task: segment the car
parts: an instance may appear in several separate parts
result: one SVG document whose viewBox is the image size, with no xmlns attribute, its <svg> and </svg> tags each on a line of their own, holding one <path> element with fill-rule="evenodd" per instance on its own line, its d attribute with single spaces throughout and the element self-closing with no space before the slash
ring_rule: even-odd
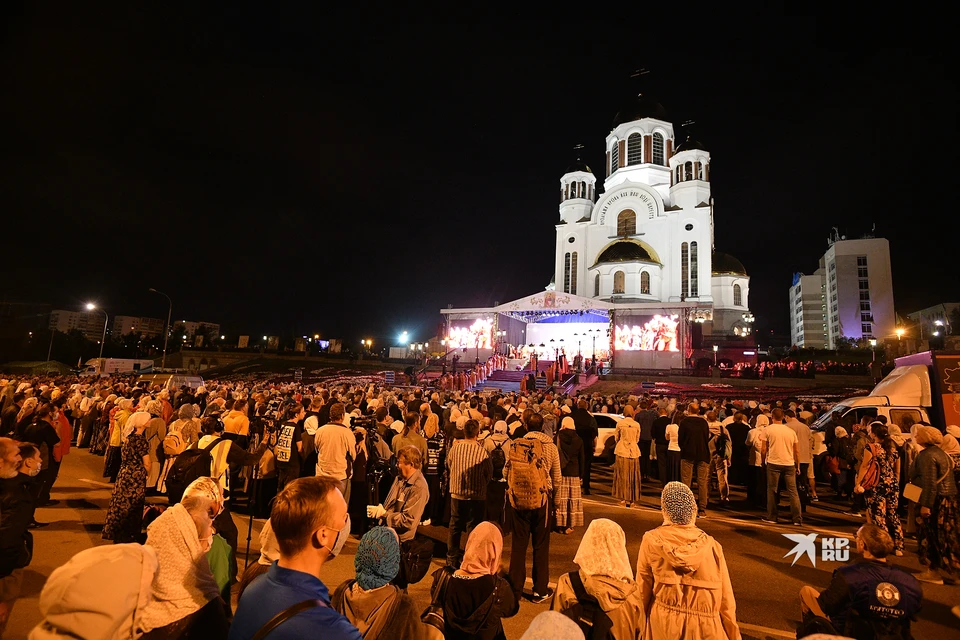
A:
<svg viewBox="0 0 960 640">
<path fill-rule="evenodd" d="M 594 453 L 594 457 L 602 459 L 610 463 L 614 462 L 614 449 L 616 445 L 615 433 L 616 427 L 618 422 L 625 418 L 621 414 L 598 413 L 592 413 L 597 422 L 598 428 L 598 435 Z"/>
</svg>

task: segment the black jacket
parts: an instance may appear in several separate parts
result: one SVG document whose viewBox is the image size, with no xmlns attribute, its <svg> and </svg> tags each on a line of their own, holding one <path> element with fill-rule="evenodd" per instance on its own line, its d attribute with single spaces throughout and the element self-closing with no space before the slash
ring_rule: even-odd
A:
<svg viewBox="0 0 960 640">
<path fill-rule="evenodd" d="M 697 462 L 710 462 L 710 455 L 708 445 L 710 435 L 708 423 L 700 416 L 685 416 L 678 425 L 678 444 L 681 450 L 681 459 Z"/>
<path fill-rule="evenodd" d="M 575 428 L 577 433 L 585 443 L 592 443 L 598 436 L 598 428 L 596 420 L 586 409 L 577 408 L 572 411 L 571 415 L 575 424 Z"/>
<path fill-rule="evenodd" d="M 882 562 L 866 560 L 836 569 L 829 587 L 816 598 L 822 610 L 826 613 L 837 630 L 844 635 L 857 639 L 885 637 L 911 638 L 910 625 L 912 619 L 920 610 L 923 596 L 920 584 L 911 574 Z"/>
<path fill-rule="evenodd" d="M 558 446 L 561 463 L 561 475 L 567 477 L 580 477 L 580 471 L 584 464 L 584 446 L 583 441 L 575 431 L 570 429 L 561 429 L 558 436 Z"/>
<path fill-rule="evenodd" d="M 15 478 L 0 479 L 0 578 L 9 575 L 15 569 L 29 565 L 32 553 L 32 535 L 28 530 L 28 526 L 33 517 L 35 507 L 31 492 L 28 485 L 35 480 L 19 473 Z"/>
</svg>

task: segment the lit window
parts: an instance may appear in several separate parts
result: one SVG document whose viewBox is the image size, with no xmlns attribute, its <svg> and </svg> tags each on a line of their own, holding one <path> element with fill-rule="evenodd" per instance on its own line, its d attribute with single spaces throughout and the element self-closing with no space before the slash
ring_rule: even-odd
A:
<svg viewBox="0 0 960 640">
<path fill-rule="evenodd" d="M 640 293 L 646 295 L 650 295 L 650 275 L 648 271 L 642 271 L 640 278 Z"/>
<path fill-rule="evenodd" d="M 625 291 L 625 275 L 623 271 L 618 271 L 614 273 L 613 294 L 623 294 Z"/>
<path fill-rule="evenodd" d="M 698 243 L 695 241 L 690 243 L 690 295 L 693 297 L 698 297 Z"/>
<path fill-rule="evenodd" d="M 619 166 L 619 143 L 615 141 L 611 151 L 611 173 L 615 172 Z"/>
<path fill-rule="evenodd" d="M 570 293 L 574 295 L 578 294 L 577 293 L 578 261 L 578 253 L 573 251 L 572 255 L 571 268 L 570 283 L 571 281 L 570 289 Z"/>
<path fill-rule="evenodd" d="M 742 306 L 742 293 L 741 288 L 739 284 L 735 284 L 733 290 L 733 294 L 734 306 Z M 802 311 L 799 308 L 798 311 Z"/>
<path fill-rule="evenodd" d="M 563 289 L 565 293 L 570 293 L 570 271 L 571 255 L 569 252 L 565 254 L 564 267 L 564 280 Z"/>
<path fill-rule="evenodd" d="M 627 209 L 618 214 L 617 225 L 617 236 L 628 236 L 636 234 L 636 215 L 634 211 Z"/>
<path fill-rule="evenodd" d="M 664 165 L 664 139 L 661 133 L 654 133 L 652 139 L 652 160 L 653 164 Z"/>
<path fill-rule="evenodd" d="M 688 269 L 689 259 L 689 245 L 685 241 L 681 246 L 681 296 L 685 298 L 689 295 L 689 273 Z"/>
<path fill-rule="evenodd" d="M 627 140 L 627 164 L 631 165 L 642 164 L 642 135 L 638 133 L 634 133 L 629 136 Z"/>
</svg>

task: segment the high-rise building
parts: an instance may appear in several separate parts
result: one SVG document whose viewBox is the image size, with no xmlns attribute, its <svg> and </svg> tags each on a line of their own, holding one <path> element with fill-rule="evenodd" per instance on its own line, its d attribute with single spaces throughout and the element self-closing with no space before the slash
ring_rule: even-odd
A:
<svg viewBox="0 0 960 640">
<path fill-rule="evenodd" d="M 123 316 L 118 315 L 114 317 L 112 331 L 114 336 L 121 336 L 133 333 L 146 337 L 153 337 L 163 334 L 165 324 L 165 320 L 154 318 L 145 317 Z"/>
<path fill-rule="evenodd" d="M 819 270 L 812 275 L 795 274 L 794 283 L 790 290 L 791 322 L 791 344 L 801 348 L 824 349 L 828 341 L 826 288 L 822 272 Z"/>
<path fill-rule="evenodd" d="M 99 342 L 104 334 L 104 325 L 105 321 L 102 311 L 92 311 L 52 310 L 50 314 L 49 328 L 63 333 L 67 333 L 78 328 L 88 340 Z"/>
<path fill-rule="evenodd" d="M 813 275 L 796 277 L 790 292 L 791 335 L 798 337 L 803 333 L 803 346 L 813 346 L 809 334 L 817 325 L 813 291 L 822 290 L 823 300 L 819 306 L 822 315 L 820 337 L 825 332 L 826 348 L 837 349 L 839 339 L 882 339 L 895 336 L 895 317 L 890 260 L 889 241 L 883 238 L 865 237 L 851 240 L 835 235 L 828 240 L 828 249 L 820 259 L 819 268 Z M 798 284 L 803 330 L 798 330 Z M 794 343 L 801 346 L 795 337 Z"/>
</svg>

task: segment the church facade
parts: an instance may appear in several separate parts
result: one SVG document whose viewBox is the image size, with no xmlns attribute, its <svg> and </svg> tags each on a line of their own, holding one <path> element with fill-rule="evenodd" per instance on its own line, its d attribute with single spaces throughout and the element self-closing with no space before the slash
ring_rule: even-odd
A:
<svg viewBox="0 0 960 640">
<path fill-rule="evenodd" d="M 596 177 L 591 168 L 578 159 L 561 178 L 559 216 L 556 228 L 556 256 L 554 280 L 551 286 L 556 291 L 632 307 L 645 303 L 695 303 L 705 334 L 724 336 L 749 335 L 752 316 L 749 312 L 749 277 L 741 263 L 730 255 L 714 251 L 714 203 L 711 195 L 710 154 L 703 144 L 689 138 L 676 146 L 674 130 L 661 104 L 639 96 L 618 113 L 606 141 L 606 162 L 603 194 L 597 197 Z"/>
</svg>

